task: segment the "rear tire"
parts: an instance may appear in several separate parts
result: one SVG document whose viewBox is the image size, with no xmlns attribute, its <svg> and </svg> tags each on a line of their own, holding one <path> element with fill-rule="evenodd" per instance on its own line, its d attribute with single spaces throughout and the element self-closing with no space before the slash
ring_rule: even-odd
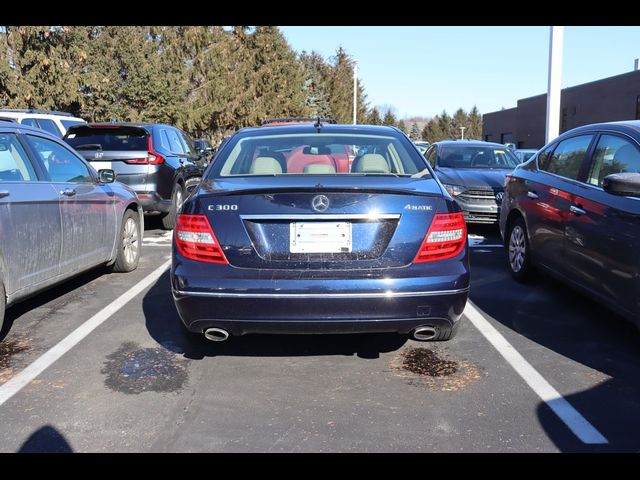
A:
<svg viewBox="0 0 640 480">
<path fill-rule="evenodd" d="M 177 216 L 177 212 L 182 205 L 184 198 L 184 191 L 180 183 L 176 184 L 172 193 L 172 201 L 170 210 L 162 219 L 163 229 L 170 230 L 174 228 Z"/>
<path fill-rule="evenodd" d="M 506 238 L 507 258 L 511 275 L 516 281 L 524 283 L 532 279 L 534 275 L 534 268 L 531 261 L 531 250 L 529 245 L 527 229 L 523 218 L 519 217 L 511 223 L 507 232 Z"/>
<path fill-rule="evenodd" d="M 131 210 L 126 210 L 123 217 L 119 240 L 116 260 L 111 269 L 114 272 L 129 272 L 135 270 L 138 265 L 142 248 L 140 230 L 140 224 L 138 214 Z"/>
</svg>

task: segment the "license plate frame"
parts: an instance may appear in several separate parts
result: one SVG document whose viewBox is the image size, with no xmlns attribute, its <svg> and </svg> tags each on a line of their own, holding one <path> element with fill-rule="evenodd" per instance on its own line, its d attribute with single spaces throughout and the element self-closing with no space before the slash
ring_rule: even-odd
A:
<svg viewBox="0 0 640 480">
<path fill-rule="evenodd" d="M 352 253 L 352 222 L 323 222 L 290 222 L 290 253 L 303 253 L 310 254 L 333 253 Z"/>
</svg>

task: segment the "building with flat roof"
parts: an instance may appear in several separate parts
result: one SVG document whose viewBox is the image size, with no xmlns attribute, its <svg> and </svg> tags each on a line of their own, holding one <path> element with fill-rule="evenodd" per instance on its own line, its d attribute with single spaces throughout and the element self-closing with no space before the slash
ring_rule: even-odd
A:
<svg viewBox="0 0 640 480">
<path fill-rule="evenodd" d="M 582 125 L 601 122 L 640 119 L 640 69 L 627 73 L 563 89 L 561 93 L 560 124 L 560 133 Z M 518 100 L 517 107 L 489 113 L 483 115 L 483 140 L 492 142 L 516 144 L 518 148 L 539 148 L 545 144 L 545 128 L 547 95 L 543 94 Z"/>
</svg>

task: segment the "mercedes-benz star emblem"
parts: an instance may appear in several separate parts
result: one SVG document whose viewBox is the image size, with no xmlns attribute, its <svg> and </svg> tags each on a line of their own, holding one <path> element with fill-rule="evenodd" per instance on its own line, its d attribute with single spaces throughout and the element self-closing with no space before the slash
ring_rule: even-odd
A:
<svg viewBox="0 0 640 480">
<path fill-rule="evenodd" d="M 496 193 L 495 197 L 498 202 L 502 201 L 504 194 L 504 192 L 499 192 L 497 193 Z"/>
<path fill-rule="evenodd" d="M 311 204 L 312 208 L 316 211 L 319 212 L 323 212 L 327 210 L 329 206 L 330 203 L 328 197 L 324 195 L 318 195 L 314 197 L 313 198 Z"/>
</svg>

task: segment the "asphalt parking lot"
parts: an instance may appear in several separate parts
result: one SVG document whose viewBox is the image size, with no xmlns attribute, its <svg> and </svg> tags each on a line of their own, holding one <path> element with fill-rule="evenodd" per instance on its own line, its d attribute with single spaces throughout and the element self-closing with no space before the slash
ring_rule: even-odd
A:
<svg viewBox="0 0 640 480">
<path fill-rule="evenodd" d="M 171 298 L 167 267 L 171 252 L 170 234 L 159 229 L 154 219 L 148 219 L 140 268 L 129 274 L 108 274 L 100 268 L 8 309 L 0 347 L 0 451 L 120 452 L 141 451 L 242 451 L 483 452 L 640 451 L 640 335 L 634 327 L 584 296 L 545 276 L 526 287 L 510 279 L 496 228 L 471 227 L 472 277 L 469 312 L 453 341 L 440 343 L 417 342 L 400 335 L 337 335 L 310 336 L 250 335 L 214 345 L 183 333 Z"/>
</svg>

